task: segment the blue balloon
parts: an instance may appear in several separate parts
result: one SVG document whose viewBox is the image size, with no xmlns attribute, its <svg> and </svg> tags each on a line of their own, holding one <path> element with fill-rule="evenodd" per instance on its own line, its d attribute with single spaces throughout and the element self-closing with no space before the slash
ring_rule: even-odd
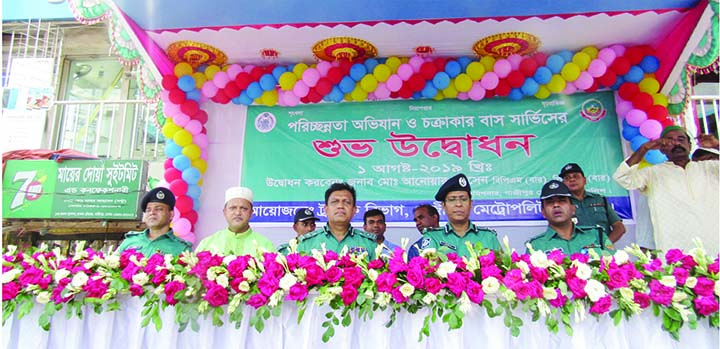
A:
<svg viewBox="0 0 720 349">
<path fill-rule="evenodd" d="M 616 82 L 611 86 L 609 87 L 613 90 L 618 90 L 621 85 L 625 82 L 625 80 L 622 76 L 618 76 Z"/>
<path fill-rule="evenodd" d="M 448 87 L 450 83 L 450 77 L 448 73 L 444 72 L 438 72 L 432 80 L 432 84 L 438 89 L 442 90 Z M 459 68 L 459 63 L 458 65 L 458 70 Z M 447 70 L 447 65 L 446 68 Z"/>
<path fill-rule="evenodd" d="M 633 137 L 630 142 L 631 148 L 633 151 L 637 151 L 641 145 L 649 141 L 649 139 L 641 135 L 636 135 L 638 136 Z"/>
<path fill-rule="evenodd" d="M 186 92 L 186 98 L 192 100 L 193 100 L 199 103 L 201 97 L 201 93 L 200 90 L 196 89 L 193 89 L 193 90 Z"/>
<path fill-rule="evenodd" d="M 192 199 L 193 201 L 193 210 L 198 211 L 199 211 L 200 207 L 200 200 L 198 199 Z"/>
<path fill-rule="evenodd" d="M 432 98 L 436 96 L 438 92 L 438 91 L 435 87 L 432 82 L 428 82 L 425 86 L 421 91 L 422 96 L 425 98 Z"/>
<path fill-rule="evenodd" d="M 656 149 L 655 149 L 648 151 L 645 156 L 645 160 L 652 164 L 659 164 L 668 160 L 667 157 L 663 153 Z"/>
<path fill-rule="evenodd" d="M 282 66 L 278 66 L 274 68 L 272 72 L 273 77 L 277 80 L 279 80 L 280 76 L 285 72 L 288 70 L 284 67 Z"/>
<path fill-rule="evenodd" d="M 196 70 L 198 72 L 204 73 L 206 70 L 208 66 L 207 64 L 203 64 L 199 66 L 198 67 Z"/>
<path fill-rule="evenodd" d="M 250 105 L 253 103 L 254 99 L 248 96 L 247 91 L 243 91 L 240 95 L 240 96 L 237 97 L 240 104 L 246 105 Z"/>
<path fill-rule="evenodd" d="M 523 92 L 518 88 L 513 88 L 508 96 L 509 99 L 514 101 L 521 100 L 523 97 Z"/>
<path fill-rule="evenodd" d="M 257 82 L 252 82 L 247 88 L 245 92 L 247 92 L 247 96 L 254 100 L 262 95 L 263 91 L 259 83 Z"/>
<path fill-rule="evenodd" d="M 367 69 L 368 72 L 372 72 L 379 63 L 377 59 L 371 58 L 369 59 L 367 59 L 364 64 Z"/>
<path fill-rule="evenodd" d="M 272 74 L 266 74 L 262 75 L 259 81 L 261 89 L 264 91 L 268 91 L 273 89 L 275 88 L 277 84 L 277 80 L 275 78 Z"/>
<path fill-rule="evenodd" d="M 646 56 L 641 60 L 640 65 L 641 69 L 646 73 L 655 73 L 659 68 L 660 63 L 657 57 L 653 56 Z"/>
<path fill-rule="evenodd" d="M 422 94 L 419 92 L 414 92 L 412 96 L 413 99 L 420 99 L 422 98 Z"/>
<path fill-rule="evenodd" d="M 460 63 L 462 70 L 466 70 L 467 66 L 473 61 L 468 57 L 465 56 L 457 58 L 458 63 Z"/>
<path fill-rule="evenodd" d="M 545 84 L 549 83 L 552 77 L 552 71 L 547 67 L 539 67 L 533 76 L 533 79 L 539 84 Z"/>
<path fill-rule="evenodd" d="M 574 56 L 572 52 L 568 50 L 563 50 L 559 52 L 556 54 L 563 58 L 565 64 L 566 63 L 571 62 Z"/>
<path fill-rule="evenodd" d="M 202 192 L 201 188 L 197 185 L 195 184 L 191 184 L 193 185 L 188 185 L 188 189 L 186 193 L 186 195 L 194 199 L 199 199 Z"/>
<path fill-rule="evenodd" d="M 174 158 L 179 155 L 180 155 L 182 151 L 182 147 L 176 144 L 173 140 L 168 138 L 165 143 L 165 152 L 167 157 L 170 158 Z"/>
<path fill-rule="evenodd" d="M 355 80 L 349 76 L 344 76 L 338 85 L 340 90 L 343 94 L 347 94 L 351 92 L 352 92 L 356 85 Z"/>
<path fill-rule="evenodd" d="M 233 104 L 240 105 L 242 104 L 242 100 L 241 100 L 240 96 L 238 96 L 233 98 L 232 97 L 231 101 Z M 244 90 L 243 93 L 245 93 Z"/>
<path fill-rule="evenodd" d="M 173 158 L 173 167 L 179 170 L 179 171 L 183 171 L 188 168 L 190 167 L 191 163 L 190 159 L 184 155 L 180 154 Z"/>
<path fill-rule="evenodd" d="M 546 61 L 546 65 L 550 70 L 553 74 L 559 74 L 561 71 L 565 63 L 564 59 L 559 55 L 555 54 L 548 57 Z"/>
<path fill-rule="evenodd" d="M 460 63 L 456 61 L 452 60 L 448 60 L 445 67 L 445 72 L 449 77 L 453 78 L 460 74 L 462 69 L 462 67 Z"/>
<path fill-rule="evenodd" d="M 520 88 L 521 92 L 525 95 L 527 96 L 531 96 L 537 93 L 539 89 L 539 84 L 532 78 L 527 78 L 523 84 Z"/>
<path fill-rule="evenodd" d="M 350 77 L 355 81 L 360 81 L 367 73 L 367 69 L 364 65 L 360 63 L 356 63 L 351 67 L 350 72 Z"/>
<path fill-rule="evenodd" d="M 183 179 L 189 184 L 197 184 L 201 176 L 199 170 L 193 167 L 190 167 L 182 171 L 182 179 Z"/>
<path fill-rule="evenodd" d="M 182 91 L 187 92 L 192 90 L 195 89 L 195 81 L 193 77 L 189 75 L 182 75 L 178 80 L 177 85 Z"/>
<path fill-rule="evenodd" d="M 643 79 L 644 75 L 643 69 L 638 66 L 632 66 L 628 72 L 623 77 L 626 82 L 638 83 Z"/>
<path fill-rule="evenodd" d="M 328 95 L 333 102 L 341 102 L 344 98 L 344 94 L 338 86 L 334 86 L 330 93 Z"/>
<path fill-rule="evenodd" d="M 639 128 L 629 125 L 625 125 L 626 121 L 624 119 L 623 121 L 623 125 L 622 134 L 623 138 L 627 141 L 631 141 L 632 139 L 640 134 Z"/>
</svg>

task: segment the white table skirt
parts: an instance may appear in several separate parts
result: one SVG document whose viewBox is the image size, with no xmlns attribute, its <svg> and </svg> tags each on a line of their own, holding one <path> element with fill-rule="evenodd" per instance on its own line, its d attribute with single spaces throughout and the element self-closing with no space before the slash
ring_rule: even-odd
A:
<svg viewBox="0 0 720 349">
<path fill-rule="evenodd" d="M 91 349 L 112 348 L 126 349 L 137 348 L 169 349 L 178 348 L 198 349 L 205 348 L 335 348 L 339 349 L 352 348 L 390 349 L 405 348 L 555 348 L 628 349 L 643 348 L 662 349 L 669 348 L 716 349 L 719 345 L 719 331 L 708 326 L 707 320 L 700 322 L 696 331 L 685 328 L 680 332 L 680 342 L 675 341 L 661 329 L 661 319 L 654 317 L 650 311 L 614 326 L 610 317 L 605 315 L 599 321 L 589 315 L 583 322 L 573 324 L 574 333 L 572 337 L 566 335 L 562 326 L 558 334 L 549 333 L 542 318 L 537 322 L 532 322 L 530 315 L 515 311 L 524 321 L 519 337 L 513 337 L 504 325 L 502 316 L 490 319 L 481 307 L 476 306 L 466 315 L 462 329 L 450 330 L 440 319 L 430 326 L 430 336 L 419 343 L 418 338 L 426 312 L 422 310 L 416 314 L 400 313 L 390 329 L 384 326 L 390 315 L 390 311 L 376 312 L 374 318 L 366 322 L 355 317 L 349 327 L 336 326 L 334 335 L 328 343 L 323 343 L 321 338 L 325 329 L 321 325 L 329 308 L 317 306 L 309 301 L 302 323 L 298 324 L 296 306 L 291 302 L 284 304 L 281 315 L 267 320 L 263 332 L 259 333 L 248 324 L 254 309 L 245 308 L 242 324 L 239 329 L 224 316 L 225 326 L 213 327 L 211 317 L 199 319 L 201 328 L 196 333 L 189 327 L 180 333 L 174 319 L 174 308 L 169 307 L 161 314 L 163 326 L 158 333 L 152 323 L 145 328 L 140 327 L 143 302 L 137 298 L 123 297 L 121 311 L 95 314 L 90 306 L 86 306 L 83 318 L 66 319 L 64 308 L 53 317 L 50 331 L 44 331 L 37 323 L 44 306 L 36 305 L 31 313 L 18 320 L 15 314 L 7 320 L 2 330 L 3 348 L 12 349 L 47 348 Z"/>
</svg>

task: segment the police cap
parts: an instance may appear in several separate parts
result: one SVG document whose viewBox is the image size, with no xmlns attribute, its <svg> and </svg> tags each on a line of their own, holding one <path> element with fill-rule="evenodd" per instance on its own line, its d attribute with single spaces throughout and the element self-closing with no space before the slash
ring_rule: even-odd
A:
<svg viewBox="0 0 720 349">
<path fill-rule="evenodd" d="M 169 206 L 170 210 L 174 210 L 175 201 L 175 197 L 173 193 L 169 189 L 162 187 L 157 187 L 145 194 L 141 201 L 141 210 L 144 211 L 146 210 L 148 203 L 157 202 L 165 204 Z"/>
<path fill-rule="evenodd" d="M 574 163 L 569 163 L 562 167 L 560 174 L 559 175 L 560 178 L 564 178 L 566 174 L 576 172 L 582 174 L 583 178 L 585 176 L 583 171 L 581 167 L 578 164 Z"/>
<path fill-rule="evenodd" d="M 571 197 L 572 195 L 569 189 L 563 182 L 556 180 L 551 180 L 542 187 L 540 200 L 543 200 L 555 196 L 562 196 Z"/>
<path fill-rule="evenodd" d="M 435 200 L 440 201 L 444 201 L 448 193 L 454 191 L 464 191 L 471 195 L 471 190 L 468 178 L 463 174 L 461 173 L 454 176 L 449 179 L 442 185 L 438 191 L 435 196 Z"/>
</svg>

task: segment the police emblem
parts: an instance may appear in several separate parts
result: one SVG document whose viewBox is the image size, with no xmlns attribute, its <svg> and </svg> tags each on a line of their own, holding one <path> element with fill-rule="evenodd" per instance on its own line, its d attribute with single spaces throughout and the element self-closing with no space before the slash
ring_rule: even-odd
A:
<svg viewBox="0 0 720 349">
<path fill-rule="evenodd" d="M 349 251 L 350 253 L 358 255 L 363 253 L 368 251 L 367 250 L 367 249 L 357 246 L 353 246 L 355 247 L 349 247 Z"/>
<path fill-rule="evenodd" d="M 460 177 L 458 180 L 458 184 L 462 187 L 466 187 L 467 186 L 467 182 L 464 177 Z"/>
<path fill-rule="evenodd" d="M 159 200 L 164 200 L 165 196 L 164 192 L 161 190 L 160 190 L 156 192 L 156 198 Z"/>
<path fill-rule="evenodd" d="M 569 170 L 573 167 L 571 165 L 567 165 L 565 168 L 565 170 Z"/>
<path fill-rule="evenodd" d="M 305 209 L 305 212 L 303 212 L 307 215 L 312 215 L 312 213 L 309 209 Z"/>
<path fill-rule="evenodd" d="M 552 183 L 547 187 L 550 189 L 557 189 L 559 186 L 560 185 L 556 183 Z"/>
<path fill-rule="evenodd" d="M 267 133 L 274 129 L 276 122 L 276 118 L 273 113 L 268 112 L 264 112 L 260 114 L 255 118 L 255 126 L 256 130 L 262 133 Z"/>
<path fill-rule="evenodd" d="M 424 238 L 421 243 L 421 248 L 424 249 L 430 246 L 430 242 L 431 242 L 430 238 Z"/>
</svg>

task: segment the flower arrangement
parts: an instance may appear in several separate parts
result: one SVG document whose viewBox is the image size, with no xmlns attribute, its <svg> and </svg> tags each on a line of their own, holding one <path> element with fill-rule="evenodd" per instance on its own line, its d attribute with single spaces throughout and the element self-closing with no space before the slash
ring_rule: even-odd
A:
<svg viewBox="0 0 720 349">
<path fill-rule="evenodd" d="M 685 252 L 676 249 L 654 256 L 643 252 L 635 245 L 612 255 L 566 255 L 558 251 L 520 254 L 510 249 L 506 240 L 503 251 L 492 251 L 475 246 L 470 258 L 441 254 L 426 249 L 421 256 L 407 260 L 405 251 L 398 247 L 389 259 L 367 260 L 366 256 L 315 250 L 312 255 L 264 253 L 257 259 L 250 256 L 220 256 L 207 252 L 185 253 L 177 257 L 157 254 L 146 257 L 134 251 L 106 254 L 79 246 L 71 257 L 45 247 L 21 252 L 10 246 L 3 255 L 2 280 L 3 323 L 16 312 L 19 318 L 29 313 L 36 304 L 45 306 L 38 325 L 47 330 L 52 316 L 64 308 L 68 317 L 82 315 L 83 304 L 91 304 L 97 313 L 120 309 L 118 296 L 126 294 L 144 299 L 142 327 L 152 323 L 158 330 L 163 326 L 159 311 L 174 306 L 176 321 L 184 331 L 188 325 L 198 331 L 198 318 L 211 316 L 215 326 L 222 326 L 224 313 L 239 328 L 247 305 L 255 309 L 248 323 L 258 331 L 263 331 L 265 319 L 280 315 L 282 302 L 297 302 L 299 322 L 307 302 L 331 306 L 323 323 L 325 343 L 333 336 L 336 325 L 349 326 L 354 311 L 361 320 L 371 319 L 376 310 L 391 310 L 391 316 L 386 326 L 390 327 L 400 311 L 414 313 L 423 308 L 429 309 L 418 339 L 429 336 L 430 323 L 440 319 L 452 329 L 461 328 L 465 314 L 474 306 L 482 306 L 490 317 L 502 317 L 514 336 L 519 335 L 523 322 L 516 312 L 531 312 L 533 322 L 543 318 L 549 331 L 557 333 L 561 326 L 571 336 L 573 319 L 582 320 L 589 314 L 596 317 L 610 316 L 616 324 L 646 310 L 663 319 L 662 327 L 676 339 L 682 327 L 696 328 L 698 321 L 708 321 L 711 327 L 719 328 L 719 298 L 718 257 L 707 256 L 701 246 Z"/>
</svg>

